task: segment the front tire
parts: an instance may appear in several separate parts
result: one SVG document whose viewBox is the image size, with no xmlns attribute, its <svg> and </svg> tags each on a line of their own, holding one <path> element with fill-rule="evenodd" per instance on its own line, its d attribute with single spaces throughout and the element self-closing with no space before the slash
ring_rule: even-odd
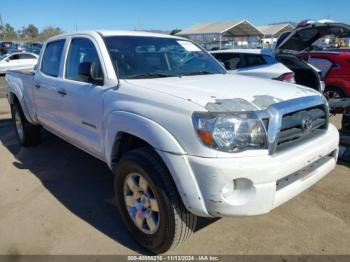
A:
<svg viewBox="0 0 350 262">
<path fill-rule="evenodd" d="M 11 107 L 11 112 L 13 121 L 15 125 L 16 134 L 19 141 L 22 146 L 27 147 L 38 145 L 40 142 L 41 130 L 40 126 L 35 126 L 28 122 L 19 103 L 14 103 Z"/>
<path fill-rule="evenodd" d="M 119 161 L 115 174 L 115 193 L 117 206 L 123 221 L 128 230 L 136 241 L 142 246 L 153 253 L 158 254 L 163 253 L 170 249 L 175 248 L 178 244 L 187 239 L 193 233 L 197 221 L 197 217 L 188 211 L 184 206 L 178 194 L 169 172 L 155 151 L 150 148 L 140 148 L 129 152 Z"/>
</svg>

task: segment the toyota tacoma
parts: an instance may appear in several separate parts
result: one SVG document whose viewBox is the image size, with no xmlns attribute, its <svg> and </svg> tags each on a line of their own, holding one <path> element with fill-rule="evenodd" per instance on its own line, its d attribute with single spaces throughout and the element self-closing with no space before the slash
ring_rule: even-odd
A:
<svg viewBox="0 0 350 262">
<path fill-rule="evenodd" d="M 22 146 L 30 147 L 39 144 L 42 127 L 106 163 L 114 173 L 115 202 L 126 227 L 139 244 L 154 253 L 163 253 L 187 239 L 195 229 L 197 217 L 251 216 L 265 214 L 299 194 L 327 175 L 335 167 L 338 154 L 339 133 L 329 121 L 328 105 L 326 99 L 316 90 L 294 84 L 229 74 L 213 57 L 196 44 L 184 38 L 150 33 L 119 31 L 88 31 L 60 35 L 49 39 L 44 46 L 34 71 L 9 71 L 6 76 L 7 93 L 18 138 Z"/>
</svg>

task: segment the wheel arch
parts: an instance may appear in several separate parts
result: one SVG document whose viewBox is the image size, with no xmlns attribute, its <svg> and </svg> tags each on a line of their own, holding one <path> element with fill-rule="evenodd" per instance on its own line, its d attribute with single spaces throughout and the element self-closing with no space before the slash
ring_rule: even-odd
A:
<svg viewBox="0 0 350 262">
<path fill-rule="evenodd" d="M 333 83 L 330 83 L 332 84 L 327 84 L 325 88 L 325 90 L 326 92 L 328 88 L 328 90 L 331 89 L 336 89 L 340 91 L 345 97 L 350 95 L 350 92 L 347 92 L 346 88 L 342 87 L 343 86 L 338 83 L 337 84 Z"/>
<path fill-rule="evenodd" d="M 116 111 L 110 114 L 104 123 L 105 133 L 105 150 L 107 163 L 112 170 L 114 170 L 119 160 L 125 152 L 137 148 L 137 146 L 148 146 L 154 149 L 168 170 L 185 207 L 194 214 L 202 216 L 209 216 L 206 210 L 202 195 L 194 175 L 184 156 L 186 153 L 183 149 L 180 144 L 169 131 L 157 123 L 145 117 L 129 112 Z M 123 148 L 123 143 L 127 144 L 128 149 Z M 131 138 L 131 142 L 126 141 Z"/>
<path fill-rule="evenodd" d="M 18 98 L 17 95 L 12 92 L 9 92 L 8 95 L 8 100 L 10 105 L 12 105 L 16 103 L 16 102 L 20 103 Z"/>
<path fill-rule="evenodd" d="M 8 99 L 10 106 L 14 105 L 16 102 L 20 106 L 26 118 L 30 123 L 35 124 L 37 123 L 32 119 L 28 109 L 22 93 L 19 88 L 14 90 L 12 88 L 8 94 Z"/>
<path fill-rule="evenodd" d="M 114 111 L 106 117 L 103 125 L 105 133 L 104 138 L 106 160 L 108 165 L 112 167 L 113 162 L 116 152 L 119 148 L 119 144 L 122 138 L 129 136 L 139 139 L 156 150 L 166 151 L 173 154 L 177 154 L 181 155 L 186 153 L 180 144 L 171 133 L 159 124 L 152 120 L 134 113 L 122 111 Z"/>
</svg>

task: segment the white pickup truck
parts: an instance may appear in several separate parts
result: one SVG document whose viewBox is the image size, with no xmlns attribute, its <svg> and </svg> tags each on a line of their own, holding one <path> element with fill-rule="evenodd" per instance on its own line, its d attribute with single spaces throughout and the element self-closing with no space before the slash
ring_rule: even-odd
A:
<svg viewBox="0 0 350 262">
<path fill-rule="evenodd" d="M 165 252 L 190 236 L 196 225 L 196 217 L 250 216 L 267 213 L 305 190 L 325 176 L 334 168 L 337 160 L 339 135 L 335 127 L 329 123 L 328 103 L 316 90 L 293 84 L 230 74 L 209 54 L 197 45 L 183 38 L 150 33 L 119 31 L 90 31 L 63 35 L 49 39 L 42 49 L 39 61 L 34 72 L 9 71 L 6 76 L 8 98 L 20 143 L 24 146 L 38 145 L 42 127 L 106 163 L 115 174 L 114 184 L 117 207 L 127 228 L 140 245 L 155 253 Z"/>
</svg>

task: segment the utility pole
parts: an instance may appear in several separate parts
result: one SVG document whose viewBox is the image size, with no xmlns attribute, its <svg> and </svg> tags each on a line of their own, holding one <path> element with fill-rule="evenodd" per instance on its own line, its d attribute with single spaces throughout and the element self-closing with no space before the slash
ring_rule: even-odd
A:
<svg viewBox="0 0 350 262">
<path fill-rule="evenodd" d="M 0 12 L 0 36 L 4 35 L 3 34 L 4 26 L 3 27 L 3 22 L 2 17 Z"/>
</svg>

